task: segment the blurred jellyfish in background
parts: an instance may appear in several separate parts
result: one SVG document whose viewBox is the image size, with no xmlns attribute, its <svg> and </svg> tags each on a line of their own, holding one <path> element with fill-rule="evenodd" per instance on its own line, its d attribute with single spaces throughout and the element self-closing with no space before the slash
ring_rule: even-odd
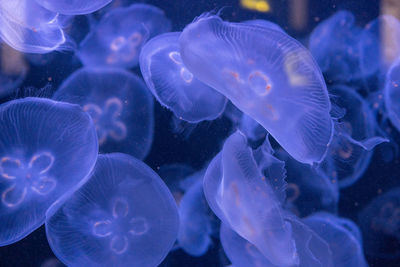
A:
<svg viewBox="0 0 400 267">
<path fill-rule="evenodd" d="M 326 212 L 322 212 L 320 213 L 316 213 L 304 219 L 303 222 L 314 231 L 329 244 L 329 247 L 332 252 L 332 256 L 334 266 L 347 267 L 354 267 L 352 266 L 364 267 L 368 266 L 363 254 L 362 242 L 350 231 L 336 220 L 344 220 Z M 347 224 L 356 230 L 357 225 L 349 220 L 347 220 Z"/>
<path fill-rule="evenodd" d="M 142 162 L 125 154 L 117 153 L 113 154 L 99 155 L 94 171 L 87 183 L 70 197 L 52 206 L 46 214 L 46 231 L 49 243 L 53 251 L 61 261 L 69 266 L 157 266 L 165 257 L 174 244 L 178 234 L 179 220 L 177 207 L 171 193 L 158 175 Z"/>
<path fill-rule="evenodd" d="M 180 224 L 178 238 L 178 244 L 187 254 L 194 256 L 200 256 L 205 254 L 212 243 L 211 235 L 212 235 L 215 228 L 213 224 L 215 221 L 203 193 L 203 181 L 204 171 L 199 171 L 196 176 L 196 182 L 188 188 L 182 198 L 179 206 Z"/>
<path fill-rule="evenodd" d="M 328 80 L 343 82 L 360 79 L 362 74 L 360 68 L 360 61 L 359 42 L 362 29 L 355 25 L 355 19 L 353 14 L 349 11 L 343 10 L 344 11 L 339 11 L 327 19 L 318 24 L 318 26 L 314 28 L 309 38 L 309 47 L 310 51 Z"/>
<path fill-rule="evenodd" d="M 359 215 L 359 223 L 364 242 L 364 250 L 367 256 L 372 258 L 395 259 L 400 259 L 400 187 L 395 187 L 389 191 L 373 199 L 362 211 Z"/>
<path fill-rule="evenodd" d="M 373 148 L 380 143 L 387 142 L 387 139 L 376 135 L 377 130 L 377 126 L 373 112 L 367 102 L 352 88 L 344 85 L 338 85 L 330 87 L 331 99 L 334 106 L 341 109 L 345 112 L 343 117 L 339 118 L 336 124 L 334 136 L 326 157 L 321 166 L 326 175 L 334 182 L 338 183 L 340 187 L 348 187 L 355 183 L 364 173 L 368 167 L 373 153 Z"/>
<path fill-rule="evenodd" d="M 96 127 L 101 152 L 124 152 L 132 155 L 140 159 L 145 158 L 149 151 L 152 143 L 154 131 L 153 98 L 141 79 L 134 74 L 122 69 L 104 68 L 82 68 L 73 73 L 70 77 L 67 78 L 56 92 L 53 98 L 57 100 L 78 104 L 91 116 Z"/>
<path fill-rule="evenodd" d="M 69 15 L 79 15 L 92 13 L 105 6 L 113 0 L 87 0 L 83 1 L 77 0 L 35 0 L 38 4 L 51 11 L 62 14 Z"/>
<path fill-rule="evenodd" d="M 195 170 L 186 164 L 181 164 L 177 163 L 175 164 L 170 164 L 161 166 L 157 172 L 160 177 L 161 177 L 168 187 L 172 194 L 178 206 L 179 206 L 184 193 L 186 191 L 187 187 L 182 186 L 182 184 L 186 178 L 190 176 L 195 173 Z"/>
<path fill-rule="evenodd" d="M 167 19 L 162 10 L 154 6 L 143 4 L 134 4 L 128 7 L 115 8 L 106 13 L 94 27 L 80 44 L 78 51 L 78 55 L 84 66 L 109 66 L 127 68 L 135 67 L 138 64 L 139 56 L 142 46 L 146 43 L 148 39 L 165 32 L 168 32 L 171 28 L 171 22 Z"/>
<path fill-rule="evenodd" d="M 225 97 L 218 92 L 198 80 L 185 66 L 182 61 L 179 50 L 179 32 L 160 34 L 148 42 L 143 48 L 140 55 L 140 66 L 143 77 L 150 90 L 161 105 L 173 111 L 177 118 L 193 123 L 196 123 L 205 120 L 212 120 L 220 116 L 224 110 L 227 101 Z"/>
<path fill-rule="evenodd" d="M 360 64 L 363 76 L 367 79 L 371 78 L 376 81 L 370 81 L 365 84 L 370 91 L 378 91 L 383 79 L 390 66 L 392 65 L 400 55 L 400 23 L 397 18 L 389 15 L 382 15 L 367 24 L 364 29 L 360 37 Z"/>
<path fill-rule="evenodd" d="M 333 183 L 327 175 L 319 169 L 298 162 L 292 158 L 282 149 L 278 149 L 276 152 L 276 156 L 285 162 L 286 176 L 287 176 L 286 181 L 287 182 L 286 193 L 285 207 L 299 217 L 304 217 L 318 211 L 326 211 L 336 213 L 338 209 L 339 195 L 339 191 L 337 183 Z"/>
<path fill-rule="evenodd" d="M 400 57 L 399 60 L 394 63 L 388 71 L 386 77 L 384 91 L 384 101 L 387 114 L 391 122 L 400 133 L 400 74 Z"/>
<path fill-rule="evenodd" d="M 330 104 L 325 82 L 319 69 L 308 50 L 294 39 L 284 33 L 267 28 L 241 23 L 231 23 L 222 21 L 218 16 L 206 14 L 199 17 L 192 23 L 185 27 L 180 37 L 180 51 L 183 62 L 190 72 L 201 81 L 217 90 L 228 98 L 235 106 L 261 124 L 277 141 L 283 148 L 297 160 L 309 164 L 322 161 L 325 155 L 333 133 L 332 121 L 329 113 L 330 109 Z"/>
<path fill-rule="evenodd" d="M 62 21 L 60 21 L 58 13 L 52 12 L 39 5 L 36 1 L 26 0 L 16 0 L 14 1 L 0 1 L 0 38 L 10 46 L 19 51 L 26 53 L 40 53 L 38 54 L 48 53 L 55 50 L 64 50 L 72 48 L 65 35 L 62 29 Z"/>
<path fill-rule="evenodd" d="M 77 188 L 83 183 L 96 162 L 98 151 L 97 138 L 94 125 L 87 113 L 83 112 L 79 106 L 40 98 L 27 98 L 11 101 L 0 105 L 0 116 L 1 120 L 0 129 L 0 192 L 1 196 L 0 211 L 0 246 L 6 245 L 16 242 L 25 237 L 44 223 L 46 210 L 63 195 Z"/>
<path fill-rule="evenodd" d="M 26 76 L 28 71 L 28 67 L 24 59 L 23 55 L 19 52 L 13 49 L 6 44 L 0 42 L 0 98 L 4 97 L 11 94 L 21 85 L 24 80 Z"/>
</svg>

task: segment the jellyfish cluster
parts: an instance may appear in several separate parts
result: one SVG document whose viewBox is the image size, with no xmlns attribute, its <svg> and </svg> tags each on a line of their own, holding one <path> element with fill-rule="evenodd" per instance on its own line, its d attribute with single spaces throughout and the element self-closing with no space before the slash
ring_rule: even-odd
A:
<svg viewBox="0 0 400 267">
<path fill-rule="evenodd" d="M 188 266 L 180 257 L 207 258 L 209 266 L 262 267 L 365 267 L 377 259 L 400 262 L 400 185 L 394 172 L 391 188 L 382 188 L 377 175 L 372 183 L 366 178 L 372 162 L 380 160 L 385 164 L 398 164 L 398 145 L 400 141 L 400 20 L 390 15 L 382 15 L 363 25 L 348 10 L 339 10 L 317 24 L 306 39 L 292 38 L 289 29 L 271 21 L 259 19 L 241 21 L 224 19 L 224 10 L 204 12 L 185 25 L 176 25 L 161 8 L 149 4 L 107 0 L 0 0 L 0 191 L 0 255 L 7 245 L 22 242 L 37 230 L 44 229 L 48 244 L 56 258 L 49 259 L 42 266 L 138 266 Z M 343 211 L 343 193 L 363 184 L 375 192 L 354 215 Z M 29 70 L 44 73 L 54 67 L 59 75 L 47 78 L 47 85 L 43 87 L 29 86 Z M 185 155 L 178 160 L 173 158 L 176 139 L 184 143 Z M 0 265 L 7 266 L 7 259 L 17 255 L 0 256 Z M 212 125 L 219 124 L 223 131 L 217 131 Z M 168 142 L 166 131 L 175 139 Z M 214 148 L 208 152 L 210 141 Z"/>
</svg>

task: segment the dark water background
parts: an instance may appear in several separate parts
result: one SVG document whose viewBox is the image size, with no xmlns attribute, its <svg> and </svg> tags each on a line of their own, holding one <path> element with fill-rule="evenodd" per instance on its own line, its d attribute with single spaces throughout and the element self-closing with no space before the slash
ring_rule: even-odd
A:
<svg viewBox="0 0 400 267">
<path fill-rule="evenodd" d="M 304 29 L 296 30 L 291 28 L 289 7 L 292 1 L 284 0 L 270 0 L 272 11 L 268 13 L 262 13 L 254 12 L 241 8 L 238 0 L 149 0 L 145 3 L 152 4 L 164 10 L 167 16 L 173 23 L 173 31 L 180 31 L 197 16 L 206 11 L 217 10 L 223 7 L 222 17 L 227 20 L 238 21 L 253 19 L 266 19 L 276 22 L 292 36 L 301 40 L 306 40 L 307 36 L 319 21 L 323 20 L 339 10 L 346 9 L 353 12 L 356 18 L 357 24 L 363 25 L 379 15 L 381 2 L 377 0 L 308 0 L 308 18 Z M 155 170 L 160 166 L 171 163 L 186 163 L 197 169 L 201 169 L 218 151 L 223 141 L 230 132 L 230 122 L 225 118 L 218 119 L 210 123 L 201 123 L 188 139 L 172 132 L 170 120 L 172 114 L 155 102 L 155 134 L 152 149 L 145 162 Z M 357 221 L 357 216 L 360 210 L 373 198 L 379 194 L 399 185 L 400 167 L 397 159 L 388 164 L 381 161 L 382 155 L 376 152 L 364 177 L 351 187 L 341 191 L 339 207 L 339 215 Z M 1 99 L 0 103 L 18 97 L 38 94 L 36 90 L 25 88 L 46 88 L 40 91 L 39 95 L 50 97 L 64 79 L 81 66 L 79 62 L 72 53 L 56 53 L 50 64 L 40 67 L 31 66 L 27 77 L 17 94 L 5 99 Z M 40 266 L 46 259 L 55 258 L 46 240 L 44 225 L 27 237 L 15 244 L 0 248 L 0 266 L 8 267 L 25 266 Z M 161 266 L 225 266 L 229 263 L 224 257 L 217 239 L 206 255 L 197 258 L 191 257 L 179 250 L 170 253 Z M 87 20 L 83 15 L 75 19 L 73 35 L 77 38 L 83 38 L 88 29 Z M 370 266 L 400 266 L 397 261 L 386 261 L 367 258 Z M 136 67 L 133 71 L 140 75 L 140 70 Z"/>
</svg>

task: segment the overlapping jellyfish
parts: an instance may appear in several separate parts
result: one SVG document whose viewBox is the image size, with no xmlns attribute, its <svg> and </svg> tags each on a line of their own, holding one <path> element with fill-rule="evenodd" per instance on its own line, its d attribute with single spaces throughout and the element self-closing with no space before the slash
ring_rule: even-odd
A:
<svg viewBox="0 0 400 267">
<path fill-rule="evenodd" d="M 0 106 L 0 194 L 1 198 L 0 207 L 0 245 L 7 245 L 22 239 L 44 223 L 46 210 L 63 195 L 75 189 L 87 180 L 87 176 L 92 169 L 97 159 L 98 146 L 95 128 L 88 114 L 84 112 L 79 106 L 40 98 L 26 98 L 8 102 Z"/>
<path fill-rule="evenodd" d="M 400 259 L 400 231 L 399 227 L 400 223 L 400 187 L 395 187 L 389 191 L 373 199 L 362 211 L 359 215 L 359 223 L 363 237 L 365 253 L 370 257 L 388 259 Z"/>
<path fill-rule="evenodd" d="M 377 127 L 374 115 L 369 105 L 355 90 L 347 86 L 341 85 L 330 87 L 329 91 L 332 95 L 331 100 L 336 107 L 344 110 L 345 114 L 340 118 L 336 124 L 334 136 L 331 143 L 326 157 L 322 163 L 322 169 L 333 182 L 337 182 L 340 187 L 348 187 L 355 183 L 364 173 L 369 165 L 373 153 L 372 149 L 378 144 L 389 141 L 387 139 L 376 135 Z"/>
<path fill-rule="evenodd" d="M 332 16 L 318 24 L 318 25 L 312 32 L 309 39 L 309 48 L 311 53 L 317 62 L 323 72 L 329 80 L 344 82 L 359 79 L 363 76 L 360 67 L 360 38 L 362 29 L 355 24 L 355 19 L 353 14 L 346 10 L 335 12 Z"/>
<path fill-rule="evenodd" d="M 100 155 L 89 181 L 70 197 L 52 206 L 46 214 L 46 231 L 49 243 L 53 251 L 62 262 L 70 266 L 157 266 L 164 258 L 172 247 L 178 235 L 179 220 L 177 207 L 171 193 L 158 175 L 142 162 L 125 154 L 116 153 L 112 154 Z"/>
<path fill-rule="evenodd" d="M 149 88 L 157 100 L 164 106 L 173 111 L 176 117 L 189 122 L 195 123 L 204 120 L 212 120 L 220 116 L 224 110 L 227 101 L 225 97 L 210 87 L 201 82 L 187 69 L 183 63 L 180 55 L 178 42 L 180 34 L 178 31 L 173 33 L 166 33 L 158 36 L 152 39 L 144 46 L 140 55 L 140 66 L 142 74 Z"/>
<path fill-rule="evenodd" d="M 67 40 L 62 29 L 62 20 L 60 20 L 58 13 L 53 12 L 39 5 L 36 1 L 26 0 L 17 0 L 13 1 L 0 1 L 0 38 L 6 43 L 13 48 L 24 53 L 47 53 L 56 50 L 62 50 L 68 48 Z"/>
<path fill-rule="evenodd" d="M 400 106 L 399 102 L 400 98 L 400 60 L 397 60 L 390 68 L 387 73 L 386 76 L 384 91 L 384 101 L 387 114 L 391 122 L 396 128 L 400 132 Z"/>
<path fill-rule="evenodd" d="M 239 23 L 230 23 L 222 21 L 218 16 L 203 15 L 194 22 L 185 27 L 180 37 L 180 51 L 183 62 L 190 72 L 202 82 L 212 87 L 227 97 L 235 106 L 261 124 L 278 142 L 286 151 L 298 161 L 309 164 L 322 161 L 325 155 L 333 133 L 333 125 L 329 112 L 331 108 L 325 83 L 318 67 L 308 51 L 298 42 L 281 31 L 276 31 L 269 28 Z"/>
<path fill-rule="evenodd" d="M 145 4 L 134 4 L 128 7 L 115 8 L 107 13 L 93 28 L 80 44 L 78 51 L 78 55 L 80 59 L 85 66 L 110 66 L 128 68 L 134 67 L 138 64 L 139 56 L 142 47 L 148 39 L 170 30 L 171 24 L 164 14 L 164 12 L 157 7 Z"/>
<path fill-rule="evenodd" d="M 134 74 L 122 69 L 104 68 L 82 68 L 73 73 L 70 77 L 67 78 L 56 92 L 53 98 L 59 100 L 77 104 L 81 106 L 83 110 L 89 113 L 96 127 L 101 152 L 124 152 L 133 155 L 138 158 L 144 158 L 148 153 L 152 144 L 154 127 L 153 100 L 151 95 L 142 80 Z"/>
</svg>

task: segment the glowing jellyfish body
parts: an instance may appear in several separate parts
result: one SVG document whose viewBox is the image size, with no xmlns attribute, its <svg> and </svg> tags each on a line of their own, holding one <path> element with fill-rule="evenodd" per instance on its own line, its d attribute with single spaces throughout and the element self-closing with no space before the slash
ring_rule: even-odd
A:
<svg viewBox="0 0 400 267">
<path fill-rule="evenodd" d="M 171 27 L 171 23 L 165 16 L 163 11 L 154 6 L 143 4 L 134 4 L 128 7 L 118 8 L 112 10 L 104 16 L 89 34 L 85 38 L 81 43 L 79 48 L 78 55 L 84 65 L 91 66 L 109 66 L 129 68 L 136 66 L 138 63 L 140 51 L 145 42 L 150 38 L 159 34 L 169 31 Z"/>
<path fill-rule="evenodd" d="M 227 97 L 235 106 L 261 124 L 278 142 L 289 154 L 299 161 L 310 164 L 321 161 L 324 157 L 333 132 L 331 118 L 329 114 L 330 104 L 325 83 L 318 67 L 307 50 L 299 43 L 284 33 L 259 26 L 224 22 L 218 16 L 202 16 L 185 28 L 180 37 L 180 51 L 183 62 L 196 78 L 212 87 Z"/>
<path fill-rule="evenodd" d="M 157 36 L 149 41 L 143 48 L 140 57 L 140 67 L 144 78 L 149 88 L 155 97 L 161 104 L 174 112 L 175 116 L 186 121 L 195 123 L 204 120 L 212 120 L 220 116 L 224 109 L 227 101 L 225 97 L 210 87 L 201 82 L 187 69 L 183 63 L 180 55 L 178 42 L 180 34 L 178 31 L 173 33 L 167 33 Z"/>
<path fill-rule="evenodd" d="M 339 123 L 335 129 L 335 134 L 325 159 L 321 166 L 328 177 L 335 182 L 338 182 L 340 187 L 346 187 L 355 183 L 365 172 L 370 162 L 373 153 L 372 149 L 377 145 L 388 140 L 375 135 L 376 127 L 376 123 L 375 118 L 367 102 L 353 89 L 343 85 L 331 87 L 330 92 L 332 95 L 331 100 L 334 105 L 345 110 L 345 115 L 339 119 Z"/>
<path fill-rule="evenodd" d="M 87 14 L 92 13 L 103 7 L 113 0 L 88 0 L 84 1 L 76 0 L 34 0 L 45 8 L 54 12 L 67 15 L 76 15 Z"/>
<path fill-rule="evenodd" d="M 350 267 L 355 266 L 364 267 L 368 266 L 364 256 L 361 242 L 355 235 L 340 223 L 335 215 L 324 212 L 316 213 L 304 219 L 304 223 L 310 227 L 314 231 L 329 244 L 329 247 L 332 252 L 334 266 L 341 267 Z M 352 224 L 352 227 L 358 227 L 349 220 L 348 220 L 347 224 Z"/>
<path fill-rule="evenodd" d="M 394 63 L 387 73 L 386 78 L 384 92 L 384 101 L 387 113 L 391 122 L 396 128 L 399 132 L 400 130 L 400 73 L 400 61 L 396 61 L 398 62 Z"/>
<path fill-rule="evenodd" d="M 0 245 L 7 245 L 20 240 L 44 223 L 46 210 L 65 193 L 75 189 L 83 183 L 96 162 L 98 150 L 95 128 L 89 116 L 80 109 L 78 105 L 73 105 L 40 98 L 26 98 L 5 103 L 0 106 L 0 192 L 1 199 L 0 206 Z"/>
<path fill-rule="evenodd" d="M 100 150 L 104 152 L 124 152 L 133 155 L 138 158 L 144 158 L 148 153 L 152 144 L 154 123 L 153 108 L 153 100 L 151 95 L 146 87 L 139 77 L 122 69 L 102 68 L 84 68 L 75 72 L 67 79 L 63 83 L 56 92 L 53 98 L 59 100 L 78 104 L 82 106 L 83 110 L 90 114 L 95 124 L 99 141 Z"/>
<path fill-rule="evenodd" d="M 187 254 L 194 256 L 200 256 L 206 253 L 212 242 L 210 235 L 212 232 L 211 212 L 204 197 L 203 188 L 203 180 L 201 176 L 184 194 L 179 207 L 180 220 L 180 224 L 178 238 L 178 244 Z M 202 171 L 201 174 L 205 174 Z"/>
<path fill-rule="evenodd" d="M 255 20 L 251 20 L 243 21 L 242 23 L 268 28 L 272 29 L 273 30 L 279 31 L 284 33 L 284 30 L 277 24 L 273 22 L 267 20 L 259 19 L 253 19 Z"/>
<path fill-rule="evenodd" d="M 342 10 L 344 11 L 339 11 L 318 25 L 313 31 L 310 36 L 309 43 L 309 48 L 311 53 L 317 62 L 321 69 L 328 79 L 336 81 L 347 81 L 361 78 L 359 45 L 360 35 L 363 30 L 354 24 L 354 16 L 350 11 Z"/>
<path fill-rule="evenodd" d="M 50 52 L 54 50 L 66 49 L 68 47 L 65 45 L 66 39 L 58 18 L 58 14 L 51 12 L 37 4 L 35 1 L 25 0 L 18 0 L 14 1 L 0 1 L 0 38 L 10 46 L 18 51 L 26 53 L 37 53 L 41 54 Z"/>
<path fill-rule="evenodd" d="M 292 158 L 283 150 L 277 150 L 277 157 L 284 160 L 287 178 L 286 195 L 286 207 L 299 217 L 303 217 L 320 210 L 336 213 L 338 208 L 339 195 L 339 191 L 337 183 L 333 183 L 325 173 L 318 169 L 298 162 Z"/>
<path fill-rule="evenodd" d="M 178 234 L 179 221 L 177 207 L 171 194 L 158 175 L 142 162 L 128 155 L 116 153 L 117 154 L 100 155 L 92 175 L 86 184 L 63 202 L 51 207 L 46 215 L 46 233 L 52 250 L 63 263 L 69 266 L 155 266 L 159 264 L 170 250 Z"/>
<path fill-rule="evenodd" d="M 247 146 L 246 139 L 241 133 L 237 132 L 229 137 L 225 142 L 222 150 L 212 161 L 208 167 L 204 179 L 204 193 L 209 206 L 222 222 L 226 224 L 241 236 L 256 246 L 267 259 L 271 262 L 278 265 L 293 265 L 298 263 L 298 257 L 296 253 L 296 247 L 292 238 L 292 230 L 290 224 L 285 221 L 282 215 L 280 203 L 280 197 L 275 193 L 272 185 L 267 179 L 275 180 L 275 177 L 265 177 L 258 168 L 252 153 L 251 149 Z"/>
<path fill-rule="evenodd" d="M 359 223 L 363 238 L 364 243 L 363 243 L 365 254 L 373 258 L 390 259 L 400 259 L 400 231 L 399 227 L 400 223 L 400 188 L 396 187 L 372 200 L 362 211 L 359 215 Z"/>
</svg>

